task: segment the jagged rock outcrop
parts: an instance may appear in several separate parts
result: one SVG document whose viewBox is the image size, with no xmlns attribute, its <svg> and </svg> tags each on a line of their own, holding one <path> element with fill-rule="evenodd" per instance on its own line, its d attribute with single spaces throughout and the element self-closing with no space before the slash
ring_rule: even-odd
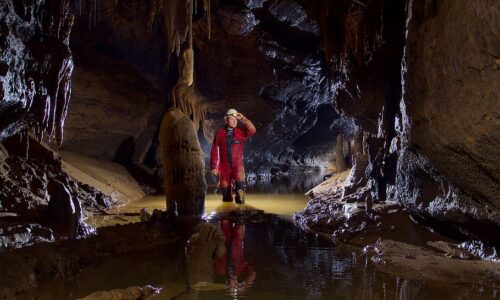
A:
<svg viewBox="0 0 500 300">
<path fill-rule="evenodd" d="M 319 48 L 320 40 L 319 25 L 299 3 L 292 1 L 240 1 L 240 4 L 219 4 L 214 11 L 211 40 L 206 40 L 206 26 L 204 22 L 195 23 L 194 33 L 196 80 L 197 89 L 211 101 L 207 117 L 208 127 L 213 130 L 221 125 L 224 111 L 233 106 L 249 117 L 259 129 L 260 133 L 251 139 L 246 147 L 246 157 L 249 163 L 249 170 L 267 173 L 274 164 L 286 171 L 295 168 L 326 167 L 333 164 L 336 133 L 347 131 L 351 137 L 355 127 L 349 118 L 342 118 L 333 110 L 331 101 L 332 83 L 327 78 L 328 71 L 323 54 Z M 205 143 L 204 150 L 208 151 Z"/>
<path fill-rule="evenodd" d="M 498 245 L 500 241 L 492 232 L 498 231 L 499 221 L 498 179 L 500 170 L 495 162 L 499 159 L 498 142 L 500 138 L 493 116 L 498 115 L 498 93 L 496 87 L 498 64 L 498 26 L 499 4 L 493 1 L 485 1 L 468 7 L 465 1 L 409 1 L 407 6 L 402 1 L 335 1 L 309 5 L 309 10 L 318 12 L 315 16 L 320 22 L 325 51 L 333 67 L 332 79 L 337 81 L 336 109 L 344 115 L 352 116 L 360 127 L 354 158 L 354 165 L 342 196 L 347 197 L 364 187 L 367 204 L 387 199 L 395 199 L 418 219 L 457 236 L 482 239 Z"/>
<path fill-rule="evenodd" d="M 39 143 L 31 136 L 26 136 L 21 139 L 16 135 L 4 141 L 4 145 L 0 144 L 0 218 L 1 238 L 0 250 L 7 248 L 17 248 L 43 241 L 53 241 L 55 237 L 61 236 L 66 237 L 85 236 L 91 233 L 92 229 L 83 222 L 84 210 L 90 212 L 109 207 L 113 203 L 111 198 L 88 185 L 80 183 L 72 178 L 63 171 L 61 159 L 58 154 L 45 145 Z"/>
<path fill-rule="evenodd" d="M 7 1 L 0 2 L 0 76 L 1 80 L 0 91 L 0 141 L 22 130 L 29 128 L 34 129 L 40 138 L 44 133 L 60 143 L 63 137 L 63 126 L 67 111 L 70 94 L 73 63 L 71 52 L 69 48 L 69 37 L 74 17 L 68 13 L 68 0 L 26 1 Z"/>
</svg>

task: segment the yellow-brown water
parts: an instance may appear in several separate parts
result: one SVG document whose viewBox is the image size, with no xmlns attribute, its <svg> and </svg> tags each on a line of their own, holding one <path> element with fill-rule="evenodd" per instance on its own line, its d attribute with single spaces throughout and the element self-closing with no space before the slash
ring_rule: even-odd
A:
<svg viewBox="0 0 500 300">
<path fill-rule="evenodd" d="M 245 206 L 231 203 L 222 203 L 220 194 L 208 194 L 205 199 L 205 216 L 209 216 L 223 209 L 230 209 L 236 206 L 241 209 L 248 207 L 263 210 L 267 213 L 275 214 L 286 219 L 290 219 L 295 212 L 302 211 L 306 206 L 308 199 L 304 194 L 295 193 L 291 194 L 264 193 L 260 194 L 247 194 Z M 132 202 L 122 207 L 118 208 L 112 210 L 110 215 L 96 215 L 91 217 L 86 220 L 89 224 L 96 227 L 113 225 L 139 221 L 140 218 L 138 214 L 142 208 L 147 208 L 150 212 L 155 209 L 166 210 L 166 201 L 165 196 L 147 196 L 140 200 Z"/>
</svg>

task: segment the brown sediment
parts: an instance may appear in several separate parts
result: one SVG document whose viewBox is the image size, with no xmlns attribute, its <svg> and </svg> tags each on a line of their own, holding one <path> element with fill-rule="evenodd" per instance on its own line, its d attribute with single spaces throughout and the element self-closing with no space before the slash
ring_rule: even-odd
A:
<svg viewBox="0 0 500 300">
<path fill-rule="evenodd" d="M 141 188 L 131 175 L 127 171 L 124 167 L 116 163 L 111 162 L 86 156 L 77 153 L 66 151 L 61 151 L 62 163 L 62 169 L 69 175 L 78 181 L 89 185 L 108 195 L 113 199 L 114 205 L 123 205 L 129 202 L 137 200 L 145 196 Z"/>
</svg>

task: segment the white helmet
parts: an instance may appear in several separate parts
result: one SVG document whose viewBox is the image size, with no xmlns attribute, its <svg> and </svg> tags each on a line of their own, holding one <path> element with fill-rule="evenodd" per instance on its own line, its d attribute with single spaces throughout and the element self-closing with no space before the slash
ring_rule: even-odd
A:
<svg viewBox="0 0 500 300">
<path fill-rule="evenodd" d="M 230 116 L 234 116 L 238 113 L 236 109 L 231 109 L 227 110 L 227 111 L 224 118 L 226 118 Z"/>
</svg>

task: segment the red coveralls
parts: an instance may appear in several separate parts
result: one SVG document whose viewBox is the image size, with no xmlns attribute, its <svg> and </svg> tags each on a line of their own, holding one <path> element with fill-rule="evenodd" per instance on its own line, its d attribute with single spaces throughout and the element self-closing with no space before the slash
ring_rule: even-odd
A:
<svg viewBox="0 0 500 300">
<path fill-rule="evenodd" d="M 224 275 L 228 277 L 227 283 L 229 291 L 236 295 L 244 291 L 253 284 L 256 274 L 252 266 L 245 261 L 244 254 L 245 224 L 241 224 L 225 219 L 219 220 L 219 227 L 225 235 L 226 245 L 228 252 L 216 262 L 216 269 L 218 274 L 224 276 Z M 240 281 L 237 280 L 239 276 Z"/>
<path fill-rule="evenodd" d="M 231 184 L 233 179 L 236 185 L 244 185 L 245 179 L 245 172 L 243 162 L 243 145 L 244 141 L 255 133 L 256 129 L 252 122 L 244 117 L 239 121 L 243 124 L 244 128 L 234 128 L 234 131 L 231 148 L 231 166 L 227 154 L 227 144 L 226 140 L 227 136 L 227 126 L 218 130 L 215 135 L 212 145 L 211 152 L 210 169 L 212 170 L 217 168 L 219 172 L 219 188 L 222 192 L 224 201 L 232 201 Z"/>
</svg>

